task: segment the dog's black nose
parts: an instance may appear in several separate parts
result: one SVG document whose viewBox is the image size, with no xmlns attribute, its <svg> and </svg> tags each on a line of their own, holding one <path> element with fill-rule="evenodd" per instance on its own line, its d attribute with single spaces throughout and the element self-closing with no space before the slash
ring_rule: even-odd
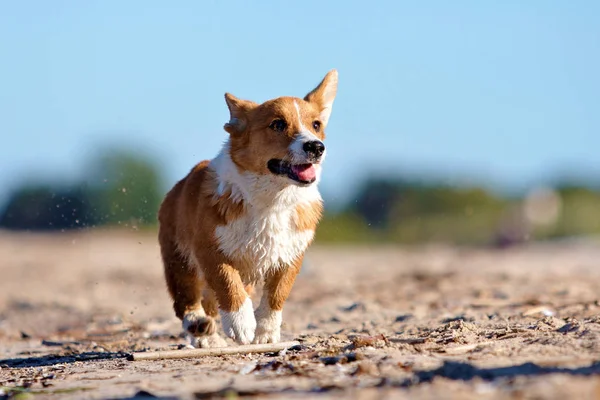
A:
<svg viewBox="0 0 600 400">
<path fill-rule="evenodd" d="M 303 146 L 303 150 L 307 153 L 314 156 L 315 157 L 321 157 L 323 154 L 325 150 L 325 146 L 324 145 L 321 141 L 315 140 L 316 141 L 311 141 L 305 142 Z"/>
</svg>

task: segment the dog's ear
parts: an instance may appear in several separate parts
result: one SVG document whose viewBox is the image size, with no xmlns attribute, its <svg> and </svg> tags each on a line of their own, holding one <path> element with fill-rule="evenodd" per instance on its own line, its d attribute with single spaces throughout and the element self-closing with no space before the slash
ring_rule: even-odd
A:
<svg viewBox="0 0 600 400">
<path fill-rule="evenodd" d="M 248 121 L 248 113 L 258 105 L 251 101 L 243 100 L 236 97 L 229 93 L 225 93 L 225 99 L 230 112 L 230 120 L 224 126 L 225 131 L 231 134 L 237 134 L 241 133 L 246 129 Z"/>
<path fill-rule="evenodd" d="M 320 84 L 313 90 L 305 96 L 304 100 L 315 104 L 320 108 L 322 124 L 327 125 L 331 112 L 333 103 L 337 92 L 338 78 L 337 70 L 334 69 L 329 71 Z"/>
</svg>

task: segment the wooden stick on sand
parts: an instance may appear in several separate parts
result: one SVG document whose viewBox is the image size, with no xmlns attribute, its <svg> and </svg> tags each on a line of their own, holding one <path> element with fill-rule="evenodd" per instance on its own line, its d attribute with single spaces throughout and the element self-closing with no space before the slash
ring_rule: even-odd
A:
<svg viewBox="0 0 600 400">
<path fill-rule="evenodd" d="M 245 345 L 230 347 L 179 350 L 151 352 L 137 352 L 129 355 L 128 360 L 133 361 L 148 360 L 171 359 L 194 358 L 209 356 L 214 356 L 238 354 L 260 353 L 277 352 L 299 345 L 299 341 L 290 341 L 271 344 L 259 344 Z"/>
</svg>

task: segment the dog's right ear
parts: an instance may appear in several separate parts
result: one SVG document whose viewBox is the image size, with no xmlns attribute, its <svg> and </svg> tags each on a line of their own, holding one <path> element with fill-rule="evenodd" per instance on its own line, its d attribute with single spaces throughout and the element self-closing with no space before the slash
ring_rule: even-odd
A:
<svg viewBox="0 0 600 400">
<path fill-rule="evenodd" d="M 230 121 L 225 124 L 224 127 L 225 131 L 233 135 L 242 133 L 246 129 L 248 121 L 248 113 L 258 105 L 251 101 L 240 99 L 227 92 L 225 95 L 225 99 L 230 112 Z"/>
</svg>

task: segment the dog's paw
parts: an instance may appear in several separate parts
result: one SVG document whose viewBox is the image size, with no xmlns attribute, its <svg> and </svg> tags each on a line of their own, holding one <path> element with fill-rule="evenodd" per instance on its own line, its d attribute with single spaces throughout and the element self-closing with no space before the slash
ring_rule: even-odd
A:
<svg viewBox="0 0 600 400">
<path fill-rule="evenodd" d="M 269 330 L 257 328 L 257 329 L 253 343 L 256 344 L 279 343 L 280 339 L 280 329 L 275 329 Z"/>
<path fill-rule="evenodd" d="M 192 340 L 192 346 L 196 348 L 210 348 L 227 347 L 228 345 L 225 339 L 223 339 L 218 333 L 214 333 L 210 335 L 206 335 L 198 337 L 194 337 Z"/>
<path fill-rule="evenodd" d="M 282 312 L 280 311 L 264 310 L 260 308 L 256 312 L 257 326 L 255 336 L 253 343 L 257 344 L 276 343 L 280 341 L 280 331 L 282 320 Z"/>
<path fill-rule="evenodd" d="M 233 339 L 240 344 L 250 344 L 254 339 L 256 327 L 256 321 L 252 305 L 250 298 L 247 298 L 239 310 L 230 312 L 220 311 L 222 323 L 225 334 Z"/>
<path fill-rule="evenodd" d="M 217 332 L 217 324 L 214 318 L 205 315 L 205 313 L 201 310 L 196 310 L 186 314 L 183 319 L 182 325 L 185 332 L 193 336 L 197 337 L 201 336 L 212 335 Z"/>
</svg>

